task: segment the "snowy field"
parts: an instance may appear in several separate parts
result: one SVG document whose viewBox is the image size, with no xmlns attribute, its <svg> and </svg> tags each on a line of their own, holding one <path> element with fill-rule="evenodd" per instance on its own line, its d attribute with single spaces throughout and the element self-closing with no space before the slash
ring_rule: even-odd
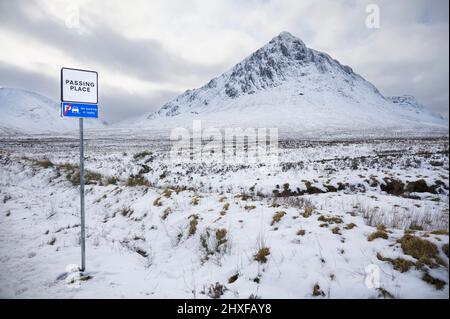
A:
<svg viewBox="0 0 450 319">
<path fill-rule="evenodd" d="M 73 264 L 80 264 L 78 142 L 77 138 L 0 138 L 0 298 L 339 298 L 448 298 L 449 145 L 448 138 L 441 138 L 320 141 L 291 139 L 280 141 L 279 163 L 272 165 L 209 162 L 201 164 L 173 162 L 168 160 L 169 141 L 141 138 L 97 137 L 87 134 L 86 151 L 87 271 L 81 275 Z"/>
</svg>

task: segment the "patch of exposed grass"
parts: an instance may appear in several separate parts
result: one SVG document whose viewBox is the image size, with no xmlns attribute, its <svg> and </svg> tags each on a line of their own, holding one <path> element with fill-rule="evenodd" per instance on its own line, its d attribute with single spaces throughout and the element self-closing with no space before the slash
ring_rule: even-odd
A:
<svg viewBox="0 0 450 319">
<path fill-rule="evenodd" d="M 167 198 L 170 198 L 173 192 L 173 190 L 169 188 L 167 188 L 163 191 L 162 195 Z"/>
<path fill-rule="evenodd" d="M 246 205 L 244 208 L 245 210 L 250 211 L 256 209 L 256 206 L 254 205 Z"/>
<path fill-rule="evenodd" d="M 120 214 L 125 217 L 129 217 L 135 212 L 129 207 L 124 207 L 120 210 Z"/>
<path fill-rule="evenodd" d="M 280 221 L 286 214 L 286 212 L 282 211 L 278 211 L 280 212 L 277 212 L 273 215 L 271 224 L 272 226 L 276 223 L 280 222 Z"/>
<path fill-rule="evenodd" d="M 381 297 L 385 299 L 395 299 L 395 298 L 390 292 L 385 289 L 386 288 L 378 287 L 380 288 L 377 288 L 378 293 L 379 291 L 379 295 L 378 295 L 381 299 Z"/>
<path fill-rule="evenodd" d="M 340 228 L 337 226 L 335 227 L 331 230 L 333 234 L 342 235 L 340 231 Z"/>
<path fill-rule="evenodd" d="M 318 221 L 325 222 L 329 224 L 339 224 L 343 223 L 343 221 L 340 217 L 334 216 L 327 216 L 321 215 L 320 217 L 319 215 Z"/>
<path fill-rule="evenodd" d="M 164 173 L 163 171 L 163 173 L 159 175 L 159 179 L 161 179 L 161 180 L 166 178 L 168 173 L 166 170 Z"/>
<path fill-rule="evenodd" d="M 88 170 L 85 170 L 85 182 L 87 185 L 91 184 L 95 184 L 102 185 L 102 175 L 99 173 Z"/>
<path fill-rule="evenodd" d="M 449 257 L 449 244 L 445 244 L 442 246 L 442 250 L 447 257 Z"/>
<path fill-rule="evenodd" d="M 311 194 L 318 194 L 325 193 L 325 192 L 317 187 L 313 186 L 312 186 L 311 182 L 307 181 L 308 182 L 305 182 L 306 189 L 306 193 Z"/>
<path fill-rule="evenodd" d="M 376 231 L 368 236 L 368 241 L 372 241 L 376 239 L 381 238 L 387 240 L 388 238 L 388 234 L 386 232 Z"/>
<path fill-rule="evenodd" d="M 270 249 L 267 247 L 261 247 L 258 251 L 254 256 L 254 260 L 257 261 L 262 264 L 267 262 L 267 256 L 271 255 L 270 254 Z"/>
<path fill-rule="evenodd" d="M 227 197 L 225 196 L 223 196 L 219 198 L 219 202 L 221 203 L 227 200 Z"/>
<path fill-rule="evenodd" d="M 408 228 L 411 230 L 416 231 L 421 231 L 425 230 L 422 228 L 424 227 L 420 225 L 415 222 L 412 222 Z"/>
<path fill-rule="evenodd" d="M 108 176 L 110 177 L 107 177 L 105 181 L 105 185 L 117 185 L 118 180 L 117 177 L 113 176 Z"/>
<path fill-rule="evenodd" d="M 45 169 L 49 168 L 54 167 L 54 164 L 48 159 L 45 159 L 41 160 L 36 160 L 33 162 L 35 166 L 41 167 Z"/>
<path fill-rule="evenodd" d="M 102 185 L 102 175 L 99 173 L 88 170 L 85 170 L 84 175 L 85 184 L 88 185 Z M 74 169 L 74 171 L 68 171 L 67 175 L 66 175 L 69 180 L 72 184 L 74 186 L 79 186 L 80 184 L 80 174 L 78 170 Z"/>
<path fill-rule="evenodd" d="M 402 258 L 398 258 L 394 259 L 384 257 L 379 253 L 378 252 L 377 257 L 380 261 L 383 261 L 388 262 L 392 264 L 394 269 L 397 270 L 402 273 L 406 272 L 410 270 L 410 268 L 414 266 L 414 263 L 410 261 L 406 260 Z"/>
<path fill-rule="evenodd" d="M 210 298 L 215 299 L 219 299 L 224 293 L 224 292 L 228 290 L 226 287 L 217 282 L 216 283 L 215 285 L 211 285 L 208 289 L 208 293 L 207 294 Z"/>
<path fill-rule="evenodd" d="M 59 170 L 72 171 L 79 170 L 79 166 L 77 164 L 65 163 L 64 164 L 60 164 L 56 165 L 57 169 Z"/>
<path fill-rule="evenodd" d="M 216 229 L 214 233 L 209 228 L 205 228 L 207 229 L 200 236 L 200 242 L 205 254 L 203 258 L 203 261 L 207 260 L 215 254 L 221 255 L 225 253 L 229 249 L 228 240 L 228 234 L 226 229 Z M 214 234 L 214 236 L 211 235 Z"/>
<path fill-rule="evenodd" d="M 197 205 L 198 205 L 200 201 L 200 197 L 196 195 L 196 196 L 193 197 L 191 201 L 191 204 L 196 206 Z"/>
<path fill-rule="evenodd" d="M 403 194 L 405 190 L 405 185 L 402 181 L 394 179 L 388 178 L 384 178 L 383 181 L 385 182 L 380 185 L 381 190 L 386 192 L 387 193 L 392 195 L 399 196 Z"/>
<path fill-rule="evenodd" d="M 199 219 L 198 215 L 192 215 L 190 216 L 189 231 L 189 236 L 193 236 L 195 234 L 197 230 L 198 220 Z"/>
<path fill-rule="evenodd" d="M 6 194 L 3 198 L 3 202 L 4 204 L 13 198 L 12 197 L 12 196 L 8 194 Z"/>
<path fill-rule="evenodd" d="M 150 172 L 151 170 L 151 169 L 148 165 L 142 164 L 141 164 L 141 168 L 138 173 L 137 175 L 141 176 Z"/>
<path fill-rule="evenodd" d="M 428 186 L 425 180 L 424 179 L 420 179 L 420 180 L 409 182 L 408 183 L 406 188 L 409 193 L 426 193 L 424 192 L 432 193 L 436 193 L 436 187 L 434 186 Z"/>
<path fill-rule="evenodd" d="M 245 193 L 241 193 L 243 194 L 239 194 L 235 196 L 235 198 L 239 198 L 243 201 L 245 201 L 249 200 L 253 198 L 252 195 L 247 194 Z"/>
<path fill-rule="evenodd" d="M 317 283 L 316 283 L 313 288 L 313 290 L 312 295 L 316 297 L 321 296 L 325 296 L 325 294 L 321 289 L 320 285 Z"/>
<path fill-rule="evenodd" d="M 239 277 L 239 273 L 237 273 L 235 274 L 228 279 L 228 283 L 230 284 L 235 282 Z"/>
<path fill-rule="evenodd" d="M 435 235 L 447 235 L 448 237 L 449 233 L 447 230 L 434 230 L 436 231 L 431 231 L 430 234 Z"/>
<path fill-rule="evenodd" d="M 432 276 L 427 272 L 423 275 L 422 280 L 431 285 L 435 286 L 435 287 L 437 290 L 441 290 L 445 288 L 446 282 Z"/>
<path fill-rule="evenodd" d="M 300 236 L 304 236 L 306 233 L 307 232 L 303 229 L 299 229 L 301 230 L 298 230 L 297 235 Z"/>
<path fill-rule="evenodd" d="M 153 202 L 153 206 L 160 207 L 162 206 L 161 197 L 156 198 Z"/>
<path fill-rule="evenodd" d="M 350 230 L 356 227 L 357 227 L 357 225 L 353 223 L 350 223 L 348 224 L 344 227 L 346 230 Z"/>
<path fill-rule="evenodd" d="M 388 235 L 386 231 L 386 227 L 383 225 L 378 225 L 377 227 L 377 231 L 373 233 L 368 236 L 368 241 L 372 241 L 378 238 L 381 238 L 386 240 L 388 239 Z"/>
<path fill-rule="evenodd" d="M 371 176 L 370 179 L 370 187 L 376 187 L 380 184 L 378 180 L 375 176 Z"/>
<path fill-rule="evenodd" d="M 433 259 L 438 260 L 438 250 L 437 246 L 433 243 L 429 241 L 409 234 L 405 234 L 400 240 L 401 246 L 405 254 L 409 255 L 415 258 L 420 262 L 427 265 L 433 265 Z"/>
<path fill-rule="evenodd" d="M 276 198 L 274 198 L 274 201 L 273 199 L 272 204 L 268 207 L 272 208 L 276 208 L 280 207 L 280 203 L 279 205 L 276 201 Z"/>
<path fill-rule="evenodd" d="M 170 207 L 167 207 L 163 212 L 162 216 L 160 217 L 164 220 L 166 220 L 170 213 L 171 215 L 172 211 Z"/>
<path fill-rule="evenodd" d="M 127 180 L 126 185 L 130 187 L 143 186 L 150 186 L 150 184 L 146 178 L 142 176 L 130 176 Z"/>
<path fill-rule="evenodd" d="M 64 172 L 65 174 L 66 179 L 70 181 L 71 183 L 71 176 L 75 173 L 78 168 L 78 166 L 73 164 L 67 163 L 65 164 L 55 164 L 56 171 L 56 175 L 55 178 L 57 178 L 61 176 L 62 175 L 61 172 Z"/>
<path fill-rule="evenodd" d="M 137 253 L 143 257 L 144 257 L 144 258 L 149 256 L 147 252 L 141 248 L 136 248 L 135 251 Z"/>
<path fill-rule="evenodd" d="M 82 281 L 87 281 L 93 279 L 94 277 L 90 275 L 84 275 L 80 276 L 79 280 Z"/>
<path fill-rule="evenodd" d="M 216 251 L 218 252 L 220 251 L 220 247 L 224 246 L 227 242 L 227 230 L 225 229 L 217 229 L 215 234 L 216 240 Z"/>
<path fill-rule="evenodd" d="M 314 207 L 312 206 L 308 206 L 304 208 L 304 211 L 302 215 L 305 218 L 309 218 L 312 214 L 314 210 Z"/>
<path fill-rule="evenodd" d="M 54 245 L 56 241 L 56 237 L 52 237 L 47 243 L 49 245 L 53 246 Z"/>
<path fill-rule="evenodd" d="M 151 155 L 153 154 L 149 151 L 144 151 L 137 153 L 133 155 L 133 158 L 136 160 L 142 159 L 150 155 Z"/>
</svg>

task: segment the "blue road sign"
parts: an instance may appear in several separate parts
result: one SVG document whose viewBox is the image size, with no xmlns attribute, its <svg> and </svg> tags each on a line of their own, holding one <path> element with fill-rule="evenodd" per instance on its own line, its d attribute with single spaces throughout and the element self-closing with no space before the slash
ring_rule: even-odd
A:
<svg viewBox="0 0 450 319">
<path fill-rule="evenodd" d="M 62 102 L 61 105 L 61 116 L 63 117 L 86 118 L 98 118 L 98 105 L 96 104 L 84 104 L 80 103 Z"/>
</svg>

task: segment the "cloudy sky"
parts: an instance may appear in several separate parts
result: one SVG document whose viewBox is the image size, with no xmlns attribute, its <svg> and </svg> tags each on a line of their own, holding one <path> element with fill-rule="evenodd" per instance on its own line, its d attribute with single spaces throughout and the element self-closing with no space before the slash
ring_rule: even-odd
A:
<svg viewBox="0 0 450 319">
<path fill-rule="evenodd" d="M 231 67 L 284 30 L 302 39 L 309 47 L 326 52 L 344 64 L 350 65 L 355 71 L 377 86 L 384 95 L 413 94 L 424 104 L 447 117 L 449 113 L 449 0 L 209 0 L 135 0 L 131 1 L 113 0 L 0 0 L 0 86 L 26 88 L 59 100 L 59 73 L 62 66 L 95 70 L 99 71 L 100 105 L 107 121 L 113 122 L 149 113 L 187 89 L 199 87 Z M 367 4 L 377 4 L 380 10 L 380 28 L 367 28 Z"/>
</svg>

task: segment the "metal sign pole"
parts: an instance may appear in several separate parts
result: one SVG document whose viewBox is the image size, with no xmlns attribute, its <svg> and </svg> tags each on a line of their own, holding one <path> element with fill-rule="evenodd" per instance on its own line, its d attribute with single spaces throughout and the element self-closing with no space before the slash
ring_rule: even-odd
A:
<svg viewBox="0 0 450 319">
<path fill-rule="evenodd" d="M 81 271 L 85 271 L 85 215 L 84 180 L 84 149 L 83 126 L 83 118 L 79 118 L 80 140 L 80 200 L 81 222 Z"/>
<path fill-rule="evenodd" d="M 85 192 L 84 188 L 85 184 L 84 167 L 84 155 L 83 118 L 98 118 L 98 73 L 95 71 L 76 69 L 63 67 L 61 70 L 61 106 L 60 113 L 63 118 L 79 118 L 80 150 L 79 178 L 80 184 L 80 215 L 81 219 L 80 228 L 81 264 L 80 269 L 83 273 L 86 269 L 86 250 L 85 243 L 86 239 L 85 228 Z"/>
</svg>

